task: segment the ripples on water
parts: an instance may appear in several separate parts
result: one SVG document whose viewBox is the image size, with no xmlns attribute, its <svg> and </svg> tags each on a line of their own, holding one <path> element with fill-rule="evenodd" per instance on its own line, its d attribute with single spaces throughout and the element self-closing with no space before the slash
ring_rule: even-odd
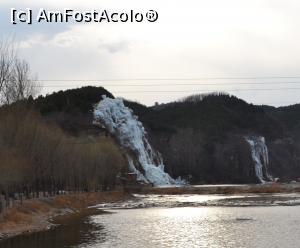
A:
<svg viewBox="0 0 300 248">
<path fill-rule="evenodd" d="M 299 195 L 249 196 L 245 201 L 248 207 L 235 207 L 243 201 L 241 196 L 163 196 L 152 196 L 139 196 L 139 200 L 124 203 L 108 205 L 98 207 L 112 207 L 108 211 L 113 213 L 90 216 L 80 219 L 73 220 L 66 225 L 60 226 L 56 229 L 26 236 L 22 236 L 0 243 L 0 247 L 9 248 L 43 248 L 78 247 L 82 248 L 111 247 L 117 248 L 121 247 L 130 248 L 140 247 L 144 248 L 179 247 L 190 248 L 194 247 L 213 248 L 243 248 L 256 247 L 260 248 L 277 247 L 300 248 L 300 206 L 262 206 L 264 202 L 269 204 L 289 202 L 297 203 Z M 259 207 L 250 206 L 254 202 L 261 202 Z M 214 206 L 205 206 L 209 201 Z M 119 209 L 123 206 L 132 209 Z M 216 201 L 223 206 L 217 206 Z M 177 207 L 189 205 L 189 207 Z M 147 208 L 136 208 L 139 206 Z M 194 204 L 203 204 L 198 206 Z"/>
<path fill-rule="evenodd" d="M 106 228 L 108 237 L 105 242 L 83 247 L 182 247 L 198 247 L 217 248 L 228 247 L 232 248 L 241 247 L 259 247 L 263 248 L 270 247 L 292 247 L 299 248 L 300 238 L 300 208 L 298 207 L 250 207 L 246 208 L 218 207 L 202 207 L 198 208 L 192 207 L 164 209 L 145 209 L 119 210 L 111 215 L 94 216 L 91 220 L 95 223 L 102 223 Z"/>
</svg>

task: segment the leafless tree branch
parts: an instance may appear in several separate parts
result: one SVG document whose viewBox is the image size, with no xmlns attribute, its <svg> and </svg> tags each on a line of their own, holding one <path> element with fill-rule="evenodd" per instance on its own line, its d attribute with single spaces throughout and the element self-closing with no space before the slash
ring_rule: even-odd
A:
<svg viewBox="0 0 300 248">
<path fill-rule="evenodd" d="M 0 103 L 9 104 L 16 101 L 26 99 L 30 96 L 34 97 L 38 92 L 39 87 L 37 82 L 35 78 L 31 75 L 29 63 L 27 61 L 19 59 L 17 55 L 15 46 L 13 40 L 7 41 L 0 41 Z"/>
</svg>

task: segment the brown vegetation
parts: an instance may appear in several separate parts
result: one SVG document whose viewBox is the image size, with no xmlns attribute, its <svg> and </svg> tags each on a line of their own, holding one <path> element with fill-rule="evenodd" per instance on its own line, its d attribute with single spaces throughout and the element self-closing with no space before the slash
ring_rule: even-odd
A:
<svg viewBox="0 0 300 248">
<path fill-rule="evenodd" d="M 63 195 L 47 198 L 25 200 L 23 204 L 14 207 L 7 210 L 4 214 L 0 215 L 0 237 L 9 237 L 9 236 L 31 231 L 47 229 L 50 226 L 49 219 L 62 214 L 69 213 L 71 214 L 79 211 L 83 211 L 86 207 L 105 202 L 113 202 L 125 200 L 130 196 L 118 191 L 111 192 L 98 192 Z"/>
<path fill-rule="evenodd" d="M 205 185 L 197 187 L 193 186 L 179 187 L 168 187 L 158 188 L 140 187 L 131 191 L 146 194 L 169 194 L 173 195 L 182 194 L 228 194 L 233 195 L 254 193 L 255 194 L 262 194 L 267 193 L 271 194 L 276 193 L 283 193 L 300 192 L 300 183 L 295 184 L 291 184 L 269 183 L 271 184 L 260 185 L 256 184 L 250 185 L 209 185 Z"/>
<path fill-rule="evenodd" d="M 68 192 L 87 192 L 107 190 L 115 187 L 117 173 L 118 175 L 126 163 L 118 147 L 111 138 L 103 136 L 91 137 L 75 137 L 68 135 L 55 125 L 47 123 L 41 118 L 39 114 L 20 103 L 0 109 L 0 168 L 1 172 L 0 177 L 0 211 L 16 202 L 22 203 L 23 199 L 33 198 L 43 196 L 51 196 Z"/>
</svg>

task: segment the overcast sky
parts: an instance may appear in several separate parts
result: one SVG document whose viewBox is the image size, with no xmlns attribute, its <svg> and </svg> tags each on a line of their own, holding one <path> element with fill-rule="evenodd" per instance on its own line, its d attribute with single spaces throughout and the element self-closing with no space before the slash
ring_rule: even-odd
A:
<svg viewBox="0 0 300 248">
<path fill-rule="evenodd" d="M 34 0 L 0 0 L 0 27 L 2 39 L 13 35 L 19 47 L 19 54 L 30 63 L 32 71 L 37 74 L 39 79 L 46 80 L 56 79 L 61 80 L 83 80 L 74 82 L 61 81 L 55 82 L 44 82 L 43 93 L 89 84 L 103 85 L 116 96 L 120 96 L 149 105 L 155 102 L 167 102 L 194 93 L 206 91 L 227 91 L 251 102 L 260 104 L 265 103 L 277 106 L 300 102 L 300 16 L 300 0 L 188 0 L 184 1 L 170 0 L 153 0 L 149 1 L 135 0 L 106 0 L 54 0 L 50 1 Z M 23 9 L 27 7 L 34 9 L 60 10 L 70 8 L 75 10 L 108 9 L 119 11 L 126 11 L 132 9 L 138 11 L 156 10 L 160 16 L 156 23 L 145 23 L 57 24 L 11 25 L 10 20 L 10 8 Z M 99 81 L 109 79 L 131 79 L 127 81 Z M 150 81 L 132 79 L 177 79 L 177 80 L 160 80 Z M 245 79 L 245 78 L 261 77 L 261 79 Z M 299 77 L 299 78 L 276 78 L 279 77 Z M 225 78 L 244 78 L 242 79 L 223 79 Z M 88 80 L 100 80 L 95 83 Z M 141 86 L 127 86 L 136 84 Z"/>
</svg>

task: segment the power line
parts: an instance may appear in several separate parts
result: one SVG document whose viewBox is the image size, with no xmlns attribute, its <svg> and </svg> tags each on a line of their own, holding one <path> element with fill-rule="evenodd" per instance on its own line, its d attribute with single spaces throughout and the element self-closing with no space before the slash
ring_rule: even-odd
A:
<svg viewBox="0 0 300 248">
<path fill-rule="evenodd" d="M 269 79 L 300 79 L 300 76 L 266 76 L 262 77 L 206 77 L 186 78 L 118 78 L 114 79 L 110 78 L 104 79 L 46 79 L 34 80 L 37 81 L 46 81 L 50 82 L 65 81 L 63 82 L 73 81 L 71 82 L 88 81 L 92 82 L 99 81 L 105 82 L 112 81 L 176 81 L 188 81 L 209 80 L 248 80 Z"/>
<path fill-rule="evenodd" d="M 300 84 L 300 81 L 289 81 L 285 82 L 281 81 L 265 82 L 236 82 L 226 83 L 222 82 L 206 83 L 195 82 L 189 83 L 161 83 L 127 84 L 106 84 L 102 82 L 125 81 L 141 81 L 143 80 L 148 82 L 151 81 L 156 81 L 160 80 L 165 81 L 181 81 L 185 80 L 190 81 L 214 79 L 214 80 L 218 80 L 241 79 L 239 80 L 248 79 L 300 79 L 300 77 L 234 77 L 227 77 L 217 78 L 207 77 L 205 78 L 172 78 L 132 79 L 117 79 L 87 80 L 75 79 L 77 80 L 67 79 L 68 80 L 62 79 L 37 80 L 35 81 L 50 82 L 77 82 L 88 83 L 97 81 L 99 83 L 90 86 L 117 87 L 146 87 L 189 86 L 222 86 L 220 87 L 235 85 L 276 85 L 285 84 L 296 85 Z M 114 94 L 120 94 L 153 93 L 207 93 L 217 91 L 237 92 L 244 91 L 275 91 L 296 90 L 300 90 L 300 87 L 280 87 L 276 88 L 272 87 L 273 88 L 251 88 L 211 89 L 202 89 L 180 90 L 121 90 L 113 91 Z M 87 85 L 81 84 L 73 84 L 75 85 L 66 84 L 48 85 L 41 85 L 37 87 L 49 87 L 56 88 L 81 87 Z M 260 103 L 260 105 L 277 104 L 284 103 L 288 104 L 292 104 L 296 102 L 295 100 L 290 102 L 286 102 Z"/>
<path fill-rule="evenodd" d="M 300 87 L 294 87 L 292 88 L 257 88 L 249 89 L 251 88 L 243 89 L 208 89 L 202 90 L 198 89 L 188 90 L 140 90 L 122 91 L 114 91 L 114 93 L 163 93 L 182 92 L 203 92 L 222 91 L 265 91 L 292 90 L 300 90 Z"/>
<path fill-rule="evenodd" d="M 162 84 L 102 84 L 90 85 L 93 86 L 116 87 L 145 87 L 164 86 L 212 86 L 210 85 L 217 86 L 240 85 L 268 85 L 277 84 L 275 85 L 284 84 L 300 84 L 300 80 L 296 82 L 256 82 L 248 83 L 244 82 L 234 83 L 182 83 Z M 80 84 L 82 85 L 69 85 L 65 84 L 65 85 L 60 84 L 58 85 L 39 85 L 36 87 L 65 87 L 74 86 L 79 87 L 84 85 Z"/>
</svg>

